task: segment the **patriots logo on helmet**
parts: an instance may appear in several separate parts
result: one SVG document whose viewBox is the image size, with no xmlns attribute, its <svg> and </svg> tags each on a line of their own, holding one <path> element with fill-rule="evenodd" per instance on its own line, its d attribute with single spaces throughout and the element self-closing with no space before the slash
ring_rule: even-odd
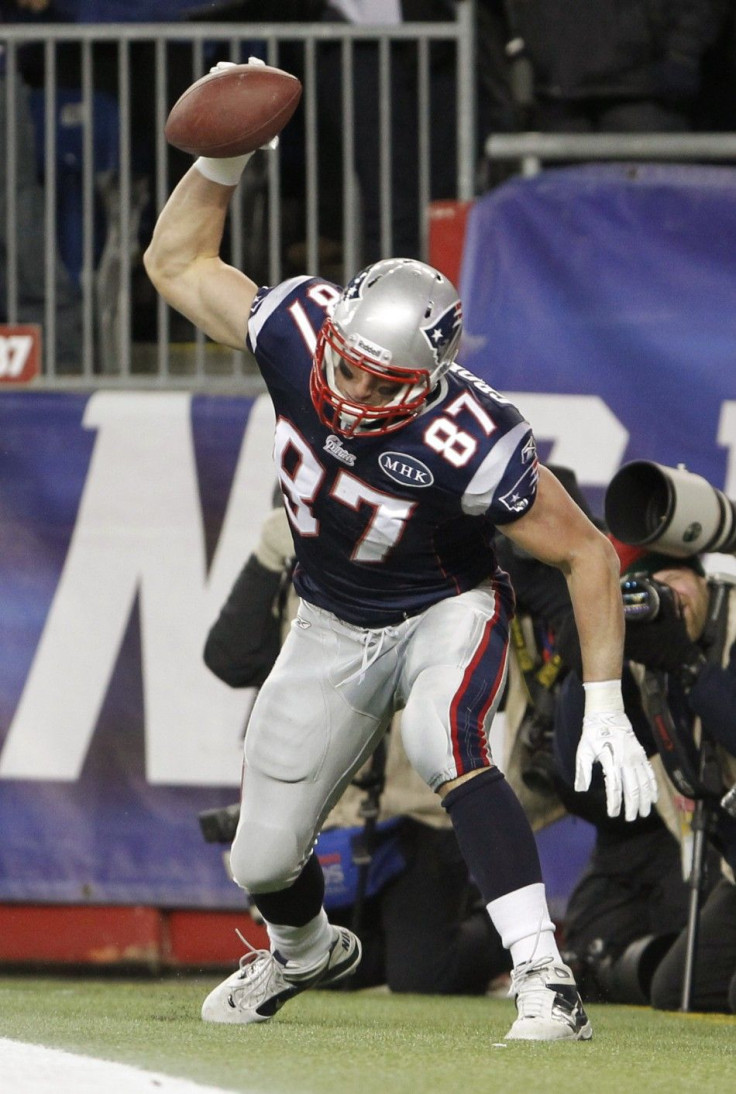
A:
<svg viewBox="0 0 736 1094">
<path fill-rule="evenodd" d="M 456 336 L 462 324 L 462 306 L 460 301 L 456 301 L 429 326 L 420 328 L 428 343 L 438 364 L 445 358 L 447 348 Z"/>
<path fill-rule="evenodd" d="M 343 291 L 343 300 L 350 300 L 362 296 L 363 285 L 370 271 L 370 267 L 365 269 L 352 278 Z"/>
</svg>

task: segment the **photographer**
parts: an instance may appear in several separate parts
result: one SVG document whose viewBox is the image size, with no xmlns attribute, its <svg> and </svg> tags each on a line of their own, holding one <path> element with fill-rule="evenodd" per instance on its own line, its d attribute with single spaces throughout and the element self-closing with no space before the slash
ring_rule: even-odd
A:
<svg viewBox="0 0 736 1094">
<path fill-rule="evenodd" d="M 736 820 L 719 805 L 725 790 L 736 782 L 736 725 L 733 714 L 736 704 L 736 588 L 730 579 L 717 576 L 706 577 L 701 567 L 684 565 L 670 557 L 652 575 L 661 597 L 657 616 L 638 631 L 635 626 L 627 627 L 627 655 L 642 667 L 635 669 L 650 719 L 660 717 L 656 681 L 658 673 L 666 673 L 665 693 L 675 732 L 674 740 L 697 743 L 700 762 L 698 795 L 708 799 L 709 836 L 720 854 L 722 875 L 711 890 L 699 915 L 697 960 L 694 971 L 691 1001 L 692 1009 L 703 1011 L 736 1011 L 736 889 L 733 872 L 736 867 Z M 683 932 L 659 966 L 652 981 L 652 1004 L 659 1009 L 679 1008 L 688 940 Z M 661 791 L 659 809 L 673 831 L 678 824 L 678 768 L 668 768 L 666 751 L 662 750 L 657 768 Z M 677 761 L 689 778 L 684 753 Z"/>
<path fill-rule="evenodd" d="M 624 684 L 625 705 L 634 729 L 653 761 L 660 788 L 658 811 L 670 831 L 682 845 L 684 866 L 690 866 L 692 797 L 708 799 L 709 835 L 721 858 L 722 877 L 714 885 L 699 915 L 698 932 L 699 942 L 691 992 L 692 1010 L 728 1011 L 736 1006 L 736 891 L 732 873 L 736 860 L 736 821 L 718 805 L 723 793 L 736 779 L 736 725 L 732 719 L 736 696 L 736 589 L 727 578 L 706 577 L 699 557 L 679 558 L 617 544 L 622 561 L 622 594 L 627 618 L 625 652 L 628 662 Z M 683 889 L 675 884 L 672 852 L 665 880 L 673 887 L 674 899 L 659 901 L 659 909 L 671 919 L 658 917 L 652 926 L 661 937 L 652 941 L 647 968 L 628 969 L 644 981 L 655 1008 L 679 1009 L 686 963 L 687 935 L 684 925 L 674 945 L 668 948 L 673 911 L 681 917 Z M 571 786 L 570 752 L 579 724 L 577 688 L 571 676 L 560 702 L 556 732 L 559 770 Z M 608 883 L 625 891 L 638 856 L 644 878 L 648 847 L 642 842 L 643 855 L 637 856 L 629 839 L 635 835 L 633 829 L 621 840 L 619 862 L 629 861 L 619 878 L 609 862 Z M 610 982 L 617 977 L 626 979 L 625 956 L 612 952 L 605 967 Z M 659 866 L 650 879 L 655 884 Z M 640 944 L 638 957 L 645 956 Z"/>
</svg>

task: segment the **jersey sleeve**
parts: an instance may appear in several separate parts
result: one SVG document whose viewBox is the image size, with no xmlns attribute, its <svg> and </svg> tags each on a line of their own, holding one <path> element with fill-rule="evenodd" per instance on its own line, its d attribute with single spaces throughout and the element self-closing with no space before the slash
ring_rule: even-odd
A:
<svg viewBox="0 0 736 1094">
<path fill-rule="evenodd" d="M 464 492 L 462 503 L 464 511 L 472 515 L 486 515 L 495 526 L 512 523 L 529 511 L 536 497 L 539 467 L 536 443 L 529 423 L 521 419 L 494 444 L 473 475 Z"/>
<path fill-rule="evenodd" d="M 333 284 L 303 274 L 289 279 L 273 287 L 264 286 L 259 289 L 253 302 L 247 326 L 246 345 L 255 357 L 262 375 L 271 390 L 301 385 L 304 377 L 310 371 L 319 333 L 330 305 L 339 297 L 340 288 Z"/>
</svg>

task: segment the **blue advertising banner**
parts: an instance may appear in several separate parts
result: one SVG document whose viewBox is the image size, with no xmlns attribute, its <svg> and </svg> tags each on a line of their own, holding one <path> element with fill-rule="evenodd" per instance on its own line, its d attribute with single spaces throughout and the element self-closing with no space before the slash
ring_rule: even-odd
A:
<svg viewBox="0 0 736 1094">
<path fill-rule="evenodd" d="M 18 392 L 0 396 L 0 903 L 143 904 L 163 908 L 244 908 L 245 896 L 226 876 L 220 847 L 203 842 L 197 813 L 237 801 L 243 735 L 254 693 L 227 688 L 207 670 L 201 658 L 205 637 L 245 559 L 256 544 L 264 516 L 270 511 L 274 477 L 271 460 L 273 413 L 268 399 L 211 398 L 177 393 L 98 392 L 92 395 Z M 345 879 L 329 834 L 322 847 L 329 895 L 333 898 Z M 542 847 L 553 901 L 569 886 L 570 863 L 583 864 L 567 850 L 565 877 Z"/>
<path fill-rule="evenodd" d="M 243 894 L 227 879 L 219 847 L 204 844 L 196 813 L 237 800 L 243 733 L 253 693 L 231 690 L 208 672 L 201 658 L 206 633 L 257 537 L 270 504 L 274 481 L 271 459 L 273 416 L 268 399 L 211 398 L 178 393 L 98 393 L 91 395 L 18 393 L 0 397 L 0 900 L 153 904 L 163 907 L 243 907 Z"/>
<path fill-rule="evenodd" d="M 269 400 L 199 396 L 181 392 L 98 391 L 89 395 L 11 390 L 0 401 L 0 901 L 147 904 L 163 907 L 243 908 L 244 896 L 225 874 L 220 847 L 204 844 L 196 813 L 235 801 L 240 777 L 242 740 L 253 693 L 230 689 L 208 672 L 201 658 L 205 637 L 259 533 L 271 503 L 273 414 Z M 467 324 L 460 362 L 512 398 L 534 426 L 543 459 L 572 467 L 599 515 L 604 489 L 622 463 L 635 458 L 688 467 L 736 499 L 736 169 L 614 166 L 562 169 L 508 182 L 476 202 L 470 215 L 461 282 Z"/>
<path fill-rule="evenodd" d="M 619 164 L 555 169 L 530 178 L 514 178 L 479 199 L 470 212 L 461 278 L 466 327 L 461 362 L 514 400 L 533 425 L 544 459 L 574 468 L 596 514 L 601 515 L 604 489 L 621 463 L 646 458 L 671 467 L 681 463 L 736 499 L 736 169 L 721 167 Z"/>
</svg>

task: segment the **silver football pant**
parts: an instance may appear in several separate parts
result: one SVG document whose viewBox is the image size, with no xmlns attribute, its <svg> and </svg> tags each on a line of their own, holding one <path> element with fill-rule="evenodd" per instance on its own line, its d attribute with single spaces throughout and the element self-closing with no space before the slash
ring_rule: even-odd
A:
<svg viewBox="0 0 736 1094">
<path fill-rule="evenodd" d="M 403 747 L 412 765 L 433 791 L 467 771 L 492 765 L 489 741 L 490 725 L 502 695 L 507 669 L 508 615 L 490 580 L 468 592 L 444 600 L 397 625 L 374 630 L 348 625 L 332 614 L 303 601 L 280 654 L 253 707 L 245 739 L 241 814 L 229 861 L 236 882 L 252 893 L 277 891 L 291 885 L 299 875 L 330 810 L 388 728 L 395 712 L 402 709 L 401 728 Z"/>
</svg>

